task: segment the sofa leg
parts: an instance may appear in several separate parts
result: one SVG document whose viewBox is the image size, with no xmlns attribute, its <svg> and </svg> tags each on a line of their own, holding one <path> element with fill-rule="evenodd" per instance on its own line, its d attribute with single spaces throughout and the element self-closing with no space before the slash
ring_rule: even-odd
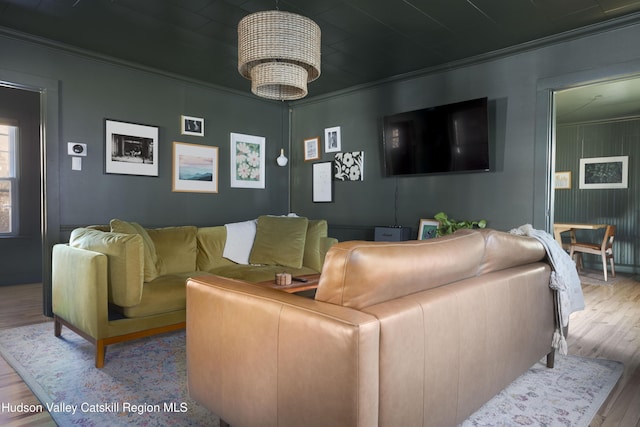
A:
<svg viewBox="0 0 640 427">
<path fill-rule="evenodd" d="M 104 340 L 96 340 L 95 347 L 95 367 L 99 369 L 103 368 L 105 359 L 106 347 Z"/>
<path fill-rule="evenodd" d="M 547 355 L 546 362 L 547 368 L 552 368 L 554 367 L 555 359 L 555 349 L 552 349 Z"/>
<path fill-rule="evenodd" d="M 56 337 L 60 337 L 61 335 L 62 328 L 62 324 L 58 317 L 56 316 L 54 316 L 54 336 Z"/>
<path fill-rule="evenodd" d="M 230 427 L 230 425 L 225 421 L 221 419 L 220 420 L 220 427 Z"/>
</svg>

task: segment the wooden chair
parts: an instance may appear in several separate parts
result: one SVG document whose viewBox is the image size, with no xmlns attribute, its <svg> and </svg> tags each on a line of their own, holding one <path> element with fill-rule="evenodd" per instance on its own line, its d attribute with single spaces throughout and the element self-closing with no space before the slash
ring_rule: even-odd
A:
<svg viewBox="0 0 640 427">
<path fill-rule="evenodd" d="M 580 257 L 582 253 L 600 255 L 602 259 L 604 277 L 604 281 L 607 281 L 607 260 L 609 260 L 611 268 L 611 277 L 615 277 L 614 258 L 612 246 L 615 237 L 616 227 L 617 226 L 609 225 L 606 228 L 602 242 L 600 244 L 596 244 L 581 242 L 576 242 L 573 233 L 570 246 L 570 257 L 573 258 L 575 253 L 579 253 Z"/>
</svg>

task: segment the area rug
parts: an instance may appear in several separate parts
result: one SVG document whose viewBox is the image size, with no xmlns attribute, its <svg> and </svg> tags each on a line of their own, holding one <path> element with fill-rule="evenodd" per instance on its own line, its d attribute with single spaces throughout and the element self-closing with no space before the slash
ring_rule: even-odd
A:
<svg viewBox="0 0 640 427">
<path fill-rule="evenodd" d="M 94 365 L 94 347 L 85 340 L 67 329 L 63 328 L 61 339 L 53 336 L 53 322 L 0 331 L 0 353 L 22 378 L 42 403 L 40 407 L 7 408 L 19 412 L 49 411 L 55 422 L 60 426 L 76 425 L 83 426 L 219 426 L 219 419 L 189 397 L 186 384 L 185 335 L 183 331 L 108 346 L 104 368 L 96 369 Z"/>
<path fill-rule="evenodd" d="M 546 358 L 540 361 L 467 419 L 461 427 L 482 426 L 587 427 L 602 405 L 623 373 L 624 368 L 622 363 L 616 361 L 556 355 L 554 369 L 546 368 Z"/>
<path fill-rule="evenodd" d="M 94 346 L 64 328 L 62 339 L 53 337 L 53 323 L 45 323 L 0 331 L 0 353 L 25 381 L 42 403 L 41 407 L 10 407 L 14 411 L 49 410 L 55 422 L 61 426 L 75 425 L 84 426 L 219 426 L 219 419 L 190 398 L 186 389 L 185 332 L 181 331 L 114 345 L 108 347 L 104 369 L 94 368 Z M 556 356 L 556 368 L 548 370 L 542 360 L 468 419 L 462 426 L 502 426 L 529 425 L 550 427 L 557 426 L 587 426 L 608 395 L 622 373 L 622 364 L 613 361 Z"/>
<path fill-rule="evenodd" d="M 584 269 L 579 271 L 579 277 L 582 285 L 610 286 L 622 280 L 624 278 L 619 274 L 617 274 L 616 277 L 611 277 L 610 272 L 608 275 L 607 281 L 604 281 L 604 276 L 602 271 L 594 270 Z"/>
</svg>

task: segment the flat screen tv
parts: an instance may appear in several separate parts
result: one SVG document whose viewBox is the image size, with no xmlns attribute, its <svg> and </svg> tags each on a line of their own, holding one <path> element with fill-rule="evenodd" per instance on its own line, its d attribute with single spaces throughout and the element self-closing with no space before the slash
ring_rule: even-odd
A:
<svg viewBox="0 0 640 427">
<path fill-rule="evenodd" d="M 490 170 L 488 128 L 487 97 L 386 116 L 383 123 L 384 169 L 387 176 L 415 175 L 486 171 Z"/>
</svg>

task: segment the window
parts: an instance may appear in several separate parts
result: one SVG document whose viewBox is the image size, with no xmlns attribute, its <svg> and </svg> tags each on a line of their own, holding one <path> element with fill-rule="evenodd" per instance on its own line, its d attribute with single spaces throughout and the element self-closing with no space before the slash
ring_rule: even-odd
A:
<svg viewBox="0 0 640 427">
<path fill-rule="evenodd" d="M 8 236 L 17 235 L 18 231 L 18 180 L 17 170 L 18 160 L 17 127 L 6 124 L 0 124 L 0 236 Z"/>
</svg>

